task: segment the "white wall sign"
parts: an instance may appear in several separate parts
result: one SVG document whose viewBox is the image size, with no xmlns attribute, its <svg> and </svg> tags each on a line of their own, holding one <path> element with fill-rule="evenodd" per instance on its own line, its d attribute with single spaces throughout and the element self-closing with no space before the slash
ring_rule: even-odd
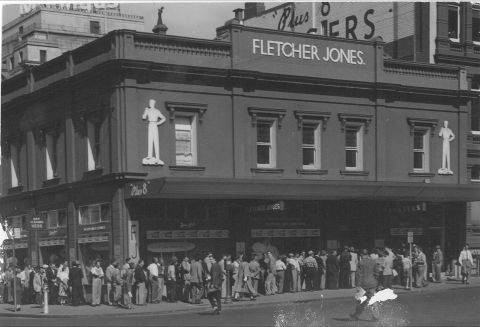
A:
<svg viewBox="0 0 480 327">
<path fill-rule="evenodd" d="M 448 126 L 448 121 L 444 121 L 444 125 L 440 131 L 439 136 L 443 138 L 442 149 L 442 164 L 440 169 L 438 169 L 438 175 L 453 175 L 453 171 L 450 168 L 450 142 L 454 140 L 455 136 L 451 129 Z"/>
<path fill-rule="evenodd" d="M 229 230 L 166 230 L 162 231 L 158 230 L 157 231 L 151 230 L 146 232 L 146 238 L 149 239 L 191 239 L 214 238 L 229 238 Z"/>
<path fill-rule="evenodd" d="M 135 220 L 129 220 L 128 223 L 128 247 L 129 251 L 128 253 L 128 257 L 135 261 L 135 262 L 138 261 L 139 255 L 139 244 L 138 240 L 139 230 L 139 222 Z"/>
<path fill-rule="evenodd" d="M 155 108 L 156 101 L 150 98 L 148 107 L 146 107 L 142 116 L 142 119 L 148 121 L 148 152 L 147 157 L 143 158 L 142 163 L 144 165 L 164 165 L 164 162 L 160 158 L 160 156 L 158 126 L 164 123 L 166 119 L 159 109 Z"/>
</svg>

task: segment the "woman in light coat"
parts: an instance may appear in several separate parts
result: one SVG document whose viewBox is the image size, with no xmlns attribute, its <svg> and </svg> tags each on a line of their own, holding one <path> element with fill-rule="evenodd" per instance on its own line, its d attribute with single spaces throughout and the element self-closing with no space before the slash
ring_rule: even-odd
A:
<svg viewBox="0 0 480 327">
<path fill-rule="evenodd" d="M 239 299 L 240 293 L 248 293 L 250 296 L 250 300 L 255 300 L 256 294 L 251 282 L 251 275 L 249 266 L 249 262 L 243 260 L 243 255 L 240 255 L 238 259 L 239 265 L 238 271 L 237 278 L 235 282 L 233 290 L 234 294 L 233 300 L 238 301 Z"/>
<path fill-rule="evenodd" d="M 92 301 L 91 305 L 94 306 L 99 306 L 101 301 L 102 285 L 104 274 L 102 267 L 100 265 L 100 260 L 95 261 L 95 266 L 91 268 L 92 280 Z"/>
<path fill-rule="evenodd" d="M 473 261 L 473 257 L 468 244 L 466 244 L 461 252 L 459 256 L 458 262 L 461 264 L 462 278 L 462 283 L 470 284 L 469 283 L 469 281 L 468 281 L 472 266 L 473 267 L 474 266 Z"/>
</svg>

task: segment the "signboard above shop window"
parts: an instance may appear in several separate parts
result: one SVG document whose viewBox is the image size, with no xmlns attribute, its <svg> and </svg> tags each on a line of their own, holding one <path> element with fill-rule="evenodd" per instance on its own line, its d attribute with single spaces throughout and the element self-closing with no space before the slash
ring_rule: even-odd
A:
<svg viewBox="0 0 480 327">
<path fill-rule="evenodd" d="M 229 238 L 229 230 L 150 230 L 146 232 L 146 238 L 151 240 L 154 239 L 198 239 L 221 238 Z"/>
</svg>

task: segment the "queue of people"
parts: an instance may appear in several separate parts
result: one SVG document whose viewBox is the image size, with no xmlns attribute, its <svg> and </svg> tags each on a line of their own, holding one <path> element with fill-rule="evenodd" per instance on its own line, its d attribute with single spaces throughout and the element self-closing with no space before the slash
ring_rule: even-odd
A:
<svg viewBox="0 0 480 327">
<path fill-rule="evenodd" d="M 216 257 L 210 252 L 180 259 L 174 256 L 166 264 L 162 258 L 154 257 L 148 265 L 142 260 L 138 260 L 136 264 L 127 257 L 123 265 L 113 259 L 106 268 L 102 261 L 96 260 L 90 269 L 81 268 L 78 262 L 73 261 L 70 267 L 67 261 L 57 266 L 53 264 L 33 267 L 27 264 L 23 270 L 16 268 L 16 274 L 12 268 L 0 274 L 0 281 L 4 302 L 13 302 L 13 283 L 16 282 L 16 308 L 20 310 L 20 303 L 42 305 L 44 292 L 48 290 L 48 298 L 49 304 L 65 305 L 70 304 L 75 306 L 89 302 L 93 307 L 103 304 L 132 309 L 134 305 L 142 305 L 181 301 L 197 305 L 204 299 L 208 299 L 215 314 L 221 313 L 221 299 L 230 296 L 234 302 L 246 298 L 254 302 L 259 294 L 267 296 L 289 292 L 313 291 L 326 289 L 353 288 L 361 281 L 358 272 L 368 254 L 369 263 L 375 262 L 375 277 L 380 288 L 390 288 L 394 285 L 401 285 L 407 289 L 411 287 L 423 287 L 427 285 L 427 263 L 426 256 L 420 246 L 413 245 L 412 257 L 406 250 L 393 250 L 387 247 L 359 253 L 354 247 L 346 246 L 339 250 L 302 251 L 276 257 L 270 252 L 249 255 L 241 254 L 233 258 L 228 254 Z M 467 245 L 461 251 L 458 262 L 462 265 L 463 282 L 467 284 L 473 263 L 472 254 Z M 441 282 L 441 268 L 443 264 L 443 253 L 438 245 L 432 255 L 432 282 Z M 91 278 L 91 299 L 87 299 L 85 288 L 86 277 Z"/>
</svg>

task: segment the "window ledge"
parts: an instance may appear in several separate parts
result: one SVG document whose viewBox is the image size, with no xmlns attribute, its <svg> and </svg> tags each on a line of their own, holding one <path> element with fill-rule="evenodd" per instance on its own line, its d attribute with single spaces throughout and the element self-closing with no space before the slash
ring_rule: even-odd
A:
<svg viewBox="0 0 480 327">
<path fill-rule="evenodd" d="M 96 169 L 84 172 L 83 177 L 83 179 L 90 179 L 94 178 L 99 177 L 103 174 L 103 168 L 96 168 Z"/>
<path fill-rule="evenodd" d="M 308 175 L 326 175 L 328 172 L 328 170 L 322 169 L 297 169 L 297 174 Z"/>
<path fill-rule="evenodd" d="M 174 166 L 169 166 L 170 171 L 171 170 L 178 171 L 205 171 L 205 167 L 195 166 L 190 166 L 176 165 L 172 165 Z"/>
<path fill-rule="evenodd" d="M 435 175 L 435 173 L 425 172 L 409 172 L 408 175 L 414 177 L 434 177 Z"/>
<path fill-rule="evenodd" d="M 284 170 L 285 169 L 273 168 L 251 168 L 251 172 L 254 173 L 265 173 L 282 174 Z"/>
<path fill-rule="evenodd" d="M 22 193 L 20 192 L 22 192 L 24 187 L 23 185 L 19 185 L 19 186 L 9 188 L 8 190 L 8 194 Z"/>
<path fill-rule="evenodd" d="M 367 176 L 369 175 L 369 171 L 357 170 L 340 170 L 340 174 L 342 175 L 353 176 Z"/>
<path fill-rule="evenodd" d="M 42 186 L 43 187 L 49 187 L 57 185 L 60 183 L 60 178 L 56 177 L 57 178 L 54 178 L 43 181 Z"/>
</svg>

